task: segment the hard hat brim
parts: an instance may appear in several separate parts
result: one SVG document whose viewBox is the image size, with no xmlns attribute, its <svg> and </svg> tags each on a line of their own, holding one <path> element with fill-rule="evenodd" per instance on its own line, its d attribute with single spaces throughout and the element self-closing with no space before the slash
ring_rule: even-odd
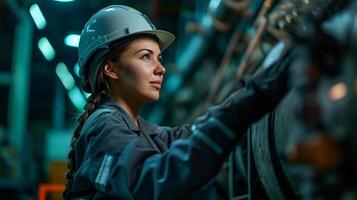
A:
<svg viewBox="0 0 357 200">
<path fill-rule="evenodd" d="M 152 30 L 148 31 L 137 32 L 134 34 L 140 34 L 142 33 L 155 35 L 159 40 L 159 45 L 162 52 L 164 50 L 172 44 L 175 39 L 175 36 L 169 32 L 161 30 Z"/>
</svg>

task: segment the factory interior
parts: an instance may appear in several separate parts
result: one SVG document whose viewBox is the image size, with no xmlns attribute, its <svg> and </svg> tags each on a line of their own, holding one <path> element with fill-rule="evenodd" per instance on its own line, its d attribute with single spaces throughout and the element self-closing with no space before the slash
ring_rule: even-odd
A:
<svg viewBox="0 0 357 200">
<path fill-rule="evenodd" d="M 109 5 L 126 5 L 134 8 L 145 14 L 159 30 L 165 30 L 174 34 L 176 38 L 172 45 L 164 51 L 162 63 L 166 70 L 158 102 L 144 104 L 138 115 L 153 124 L 173 127 L 191 123 L 209 108 L 222 102 L 231 94 L 244 86 L 244 81 L 258 75 L 262 71 L 277 63 L 284 62 L 287 45 L 299 49 L 297 59 L 290 63 L 289 91 L 276 108 L 251 124 L 224 161 L 218 173 L 213 179 L 217 200 L 253 200 L 258 199 L 283 200 L 300 199 L 304 200 L 325 199 L 357 200 L 357 164 L 357 110 L 357 1 L 351 0 L 154 0 L 0 0 L 0 93 L 3 97 L 0 101 L 0 200 L 62 199 L 71 141 L 78 117 L 82 112 L 90 94 L 83 91 L 78 64 L 78 45 L 83 27 L 87 21 L 95 12 Z"/>
</svg>

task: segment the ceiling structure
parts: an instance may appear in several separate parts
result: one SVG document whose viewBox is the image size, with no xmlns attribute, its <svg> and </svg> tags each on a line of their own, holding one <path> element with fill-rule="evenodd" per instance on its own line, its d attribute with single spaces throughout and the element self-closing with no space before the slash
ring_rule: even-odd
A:
<svg viewBox="0 0 357 200">
<path fill-rule="evenodd" d="M 172 0 L 166 1 L 160 1 L 156 0 L 148 1 L 141 0 L 137 1 L 93 0 L 77 0 L 70 2 L 61 2 L 53 0 L 2 0 L 0 4 L 0 31 L 2 36 L 0 39 L 1 50 L 0 55 L 0 92 L 4 97 L 0 99 L 0 127 L 7 127 L 9 119 L 9 98 L 11 87 L 11 80 L 13 69 L 11 68 L 13 61 L 16 25 L 19 23 L 18 13 L 21 9 L 30 17 L 29 10 L 32 5 L 37 4 L 41 10 L 47 22 L 45 28 L 39 30 L 32 21 L 34 31 L 32 39 L 32 48 L 30 51 L 30 61 L 28 101 L 28 128 L 37 130 L 39 126 L 49 130 L 55 126 L 73 126 L 76 117 L 79 111 L 74 105 L 66 93 L 65 89 L 56 73 L 56 67 L 58 63 L 63 62 L 67 67 L 76 82 L 76 86 L 80 88 L 80 81 L 76 74 L 74 66 L 77 59 L 77 48 L 64 45 L 64 38 L 69 34 L 79 34 L 85 23 L 93 13 L 106 6 L 114 4 L 122 4 L 134 7 L 146 14 L 153 22 L 156 26 L 177 34 L 178 30 L 178 22 L 180 14 L 182 8 L 189 10 L 195 8 L 195 2 L 189 1 L 185 2 Z M 45 36 L 53 47 L 55 51 L 55 55 L 54 59 L 50 61 L 46 60 L 38 47 L 38 41 Z M 172 62 L 174 56 L 176 51 L 176 44 L 166 52 L 165 62 Z M 61 118 L 55 122 L 59 114 Z M 145 112 L 151 111 L 146 108 Z M 20 33 L 25 35 L 29 33 L 27 33 Z"/>
</svg>

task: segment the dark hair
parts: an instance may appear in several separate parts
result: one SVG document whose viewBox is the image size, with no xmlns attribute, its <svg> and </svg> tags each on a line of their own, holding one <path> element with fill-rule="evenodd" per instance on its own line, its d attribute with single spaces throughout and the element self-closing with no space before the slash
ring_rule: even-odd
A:
<svg viewBox="0 0 357 200">
<path fill-rule="evenodd" d="M 84 107 L 84 112 L 77 118 L 78 125 L 75 129 L 72 137 L 70 147 L 70 151 L 68 155 L 68 162 L 67 166 L 68 170 L 66 173 L 65 178 L 66 176 L 65 190 L 63 194 L 64 199 L 70 199 L 70 190 L 72 186 L 73 176 L 74 178 L 75 162 L 75 153 L 74 149 L 75 149 L 76 142 L 80 135 L 80 132 L 85 122 L 91 114 L 95 111 L 101 100 L 101 98 L 102 94 L 108 90 L 108 82 L 103 70 L 103 66 L 101 66 L 101 69 L 98 74 L 96 82 L 96 88 L 94 91 L 87 99 L 86 105 Z"/>
</svg>

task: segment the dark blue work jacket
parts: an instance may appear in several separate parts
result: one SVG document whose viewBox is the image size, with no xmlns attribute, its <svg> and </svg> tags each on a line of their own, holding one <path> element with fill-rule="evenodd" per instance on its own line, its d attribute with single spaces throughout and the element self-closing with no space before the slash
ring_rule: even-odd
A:
<svg viewBox="0 0 357 200">
<path fill-rule="evenodd" d="M 173 146 L 173 142 L 180 139 L 184 140 L 192 135 L 191 124 L 176 128 L 158 126 L 150 124 L 140 117 L 138 119 L 138 128 L 133 122 L 127 113 L 117 104 L 108 98 L 104 97 L 102 102 L 98 109 L 88 118 L 83 127 L 75 148 L 75 177 L 72 185 L 71 194 L 72 199 L 194 199 L 214 199 L 214 192 L 212 184 L 206 184 L 210 179 L 200 177 L 199 173 L 206 174 L 206 167 L 210 168 L 211 163 L 205 161 L 206 157 L 192 157 L 190 147 L 195 144 L 191 142 L 184 145 L 176 145 L 176 148 L 168 149 Z M 191 179 L 201 179 L 198 184 L 190 185 Z M 207 149 L 208 153 L 211 149 Z"/>
</svg>

